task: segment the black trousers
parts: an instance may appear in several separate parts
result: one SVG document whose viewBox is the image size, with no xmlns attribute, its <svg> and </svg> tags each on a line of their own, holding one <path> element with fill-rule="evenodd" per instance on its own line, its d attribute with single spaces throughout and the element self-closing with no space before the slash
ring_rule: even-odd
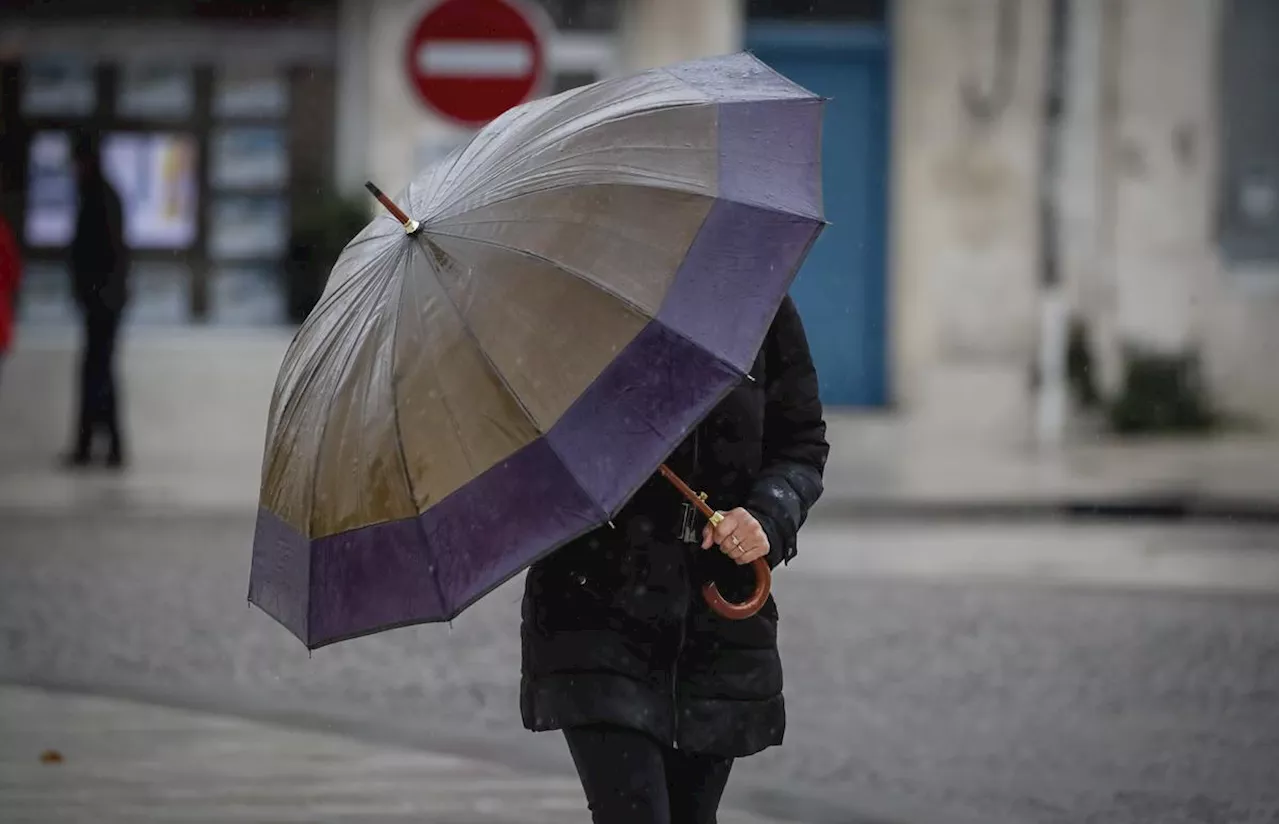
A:
<svg viewBox="0 0 1280 824">
<path fill-rule="evenodd" d="M 120 312 L 93 306 L 84 312 L 84 337 L 80 375 L 80 403 L 74 455 L 82 460 L 90 457 L 95 436 L 100 433 L 107 436 L 111 458 L 123 457 L 123 442 L 118 414 L 118 396 L 114 365 L 116 344 L 121 318 Z"/>
<path fill-rule="evenodd" d="M 715 824 L 719 805 L 734 759 L 675 750 L 638 731 L 612 725 L 593 725 L 566 729 L 564 734 L 582 783 L 595 824 Z"/>
</svg>

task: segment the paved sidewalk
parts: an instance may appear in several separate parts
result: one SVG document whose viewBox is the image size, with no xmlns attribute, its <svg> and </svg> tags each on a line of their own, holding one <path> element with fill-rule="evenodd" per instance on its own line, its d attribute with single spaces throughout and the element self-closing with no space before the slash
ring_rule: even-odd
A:
<svg viewBox="0 0 1280 824">
<path fill-rule="evenodd" d="M 1054 514 L 1156 514 L 1276 520 L 1277 513 L 1279 449 L 1274 435 L 1229 432 L 1207 437 L 1121 439 L 1109 436 L 1074 440 L 1059 448 L 1040 448 L 1025 442 L 983 443 L 925 430 L 891 417 L 831 415 L 827 426 L 833 454 L 826 473 L 827 493 L 819 507 L 825 516 L 908 515 L 989 515 L 1003 517 Z"/>
<path fill-rule="evenodd" d="M 572 776 L 532 775 L 470 759 L 365 743 L 338 736 L 111 699 L 0 685 L 0 820 L 15 824 L 95 822 L 253 822 L 257 824 L 352 822 L 414 822 L 418 824 L 570 824 L 588 821 L 582 790 Z M 720 816 L 723 824 L 767 824 L 767 820 L 727 811 Z M 61 756 L 61 763 L 45 763 L 41 756 L 51 749 Z"/>
<path fill-rule="evenodd" d="M 279 362 L 291 336 L 291 330 L 129 329 L 123 352 L 124 395 L 134 464 L 125 476 L 62 473 L 53 464 L 69 433 L 75 363 L 75 336 L 66 329 L 21 329 L 17 350 L 7 359 L 0 389 L 0 507 L 65 510 L 89 506 L 152 510 L 250 510 L 255 507 L 266 413 Z M 1013 442 L 992 445 L 913 427 L 898 417 L 831 413 L 829 430 L 832 452 L 827 474 L 827 492 L 814 518 L 1058 514 L 1095 509 L 1275 518 L 1277 497 L 1277 444 L 1274 436 L 1239 434 L 1188 440 L 1095 440 L 1046 451 Z"/>
</svg>

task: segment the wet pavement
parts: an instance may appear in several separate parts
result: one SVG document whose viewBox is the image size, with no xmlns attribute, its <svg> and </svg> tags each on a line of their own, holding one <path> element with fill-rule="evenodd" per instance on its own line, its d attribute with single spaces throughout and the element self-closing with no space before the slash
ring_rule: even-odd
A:
<svg viewBox="0 0 1280 824">
<path fill-rule="evenodd" d="M 6 822 L 109 822 L 121 824 L 188 821 L 262 824 L 444 822 L 452 824 L 554 824 L 586 821 L 580 788 L 573 778 L 521 773 L 488 762 L 364 742 L 355 738 L 112 699 L 0 686 L 0 818 Z M 758 819 L 728 815 L 724 821 L 761 824 Z"/>
<path fill-rule="evenodd" d="M 989 569 L 922 576 L 892 569 L 834 571 L 830 559 L 807 572 L 802 557 L 777 576 L 790 723 L 785 746 L 740 764 L 728 800 L 760 814 L 812 821 L 957 822 L 1264 822 L 1276 818 L 1276 642 L 1274 589 L 1182 586 L 1139 590 L 1119 581 L 1039 577 L 1034 564 L 993 577 Z M 571 769 L 559 738 L 522 732 L 517 709 L 519 581 L 498 590 L 452 624 L 398 630 L 307 653 L 286 631 L 244 602 L 251 519 L 201 514 L 142 517 L 101 512 L 70 517 L 4 514 L 0 531 L 0 681 L 47 684 L 212 710 L 484 760 L 564 778 Z M 980 543 L 979 528 L 1000 541 L 1000 527 L 961 526 L 932 532 L 901 525 L 898 534 L 811 536 L 812 556 L 890 554 L 896 544 Z M 1230 545 L 1210 529 L 1200 551 L 1251 564 L 1275 555 L 1275 530 L 1233 533 Z M 1046 526 L 1047 545 L 1069 548 L 1072 536 Z M 1182 528 L 1168 537 L 1190 542 Z"/>
</svg>

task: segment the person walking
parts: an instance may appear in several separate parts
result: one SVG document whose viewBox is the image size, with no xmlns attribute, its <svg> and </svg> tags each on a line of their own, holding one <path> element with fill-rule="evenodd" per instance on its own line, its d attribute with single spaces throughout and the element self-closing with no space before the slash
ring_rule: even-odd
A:
<svg viewBox="0 0 1280 824">
<path fill-rule="evenodd" d="M 594 822 L 613 824 L 712 824 L 734 761 L 782 742 L 785 724 L 781 663 L 777 647 L 777 607 L 772 596 L 754 617 L 732 621 L 713 613 L 701 597 L 701 582 L 713 579 L 729 600 L 740 600 L 754 588 L 750 562 L 765 557 L 772 568 L 795 557 L 797 533 L 820 494 L 828 448 L 817 379 L 800 315 L 788 297 L 773 321 L 748 379 L 735 388 L 669 458 L 668 465 L 724 510 L 725 520 L 713 531 L 664 479 L 656 477 L 637 493 L 609 527 L 588 533 L 532 566 L 527 576 L 522 609 L 521 713 L 527 730 L 561 730 L 581 779 Z"/>
<path fill-rule="evenodd" d="M 70 267 L 72 292 L 83 322 L 83 336 L 80 372 L 78 421 L 73 448 L 65 459 L 68 465 L 76 467 L 87 466 L 92 460 L 94 443 L 98 435 L 105 435 L 108 442 L 107 466 L 118 468 L 124 466 L 125 454 L 118 409 L 119 395 L 115 371 L 115 352 L 120 325 L 127 299 L 127 279 L 130 261 L 124 237 L 123 210 L 119 196 L 103 173 L 97 140 L 93 135 L 82 134 L 76 138 L 74 157 L 79 196 L 75 233 L 70 249 Z"/>
<path fill-rule="evenodd" d="M 22 263 L 19 249 L 7 219 L 0 211 L 0 378 L 3 377 L 4 360 L 13 343 L 17 294 L 22 274 Z"/>
</svg>

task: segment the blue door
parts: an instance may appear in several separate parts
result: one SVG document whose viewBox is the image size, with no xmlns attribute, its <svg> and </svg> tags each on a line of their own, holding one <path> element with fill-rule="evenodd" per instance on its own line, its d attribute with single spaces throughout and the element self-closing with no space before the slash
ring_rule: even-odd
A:
<svg viewBox="0 0 1280 824">
<path fill-rule="evenodd" d="M 820 378 L 823 401 L 829 405 L 876 407 L 887 403 L 886 306 L 885 273 L 888 98 L 885 38 L 883 30 L 845 27 L 764 25 L 748 28 L 748 48 L 782 74 L 810 90 L 829 98 L 823 126 L 824 200 L 827 220 L 831 223 L 814 246 L 791 291 L 804 320 Z"/>
</svg>

